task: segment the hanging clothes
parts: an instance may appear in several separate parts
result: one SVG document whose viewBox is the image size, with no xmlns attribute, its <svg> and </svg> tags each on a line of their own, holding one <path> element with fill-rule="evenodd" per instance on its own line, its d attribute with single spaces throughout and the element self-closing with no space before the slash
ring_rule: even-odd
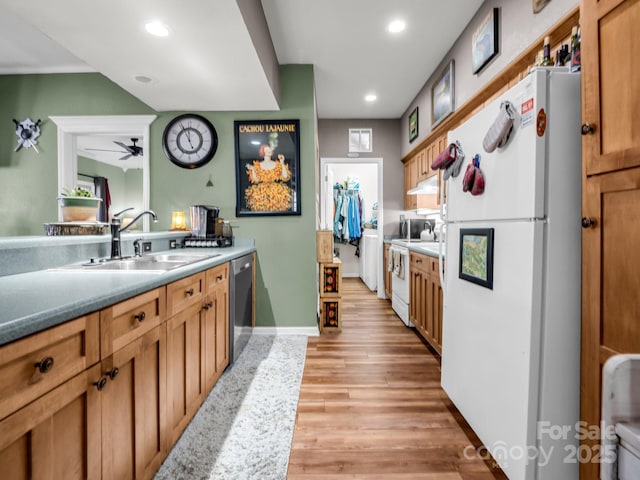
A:
<svg viewBox="0 0 640 480">
<path fill-rule="evenodd" d="M 109 221 L 109 209 L 111 202 L 110 194 L 109 189 L 108 182 L 107 178 L 103 177 L 94 177 L 95 196 L 102 199 L 97 213 L 96 220 L 99 222 L 105 222 L 105 223 Z"/>
<path fill-rule="evenodd" d="M 333 227 L 334 241 L 341 243 L 350 243 L 358 247 L 361 236 L 363 231 L 362 227 L 363 221 L 362 217 L 363 209 L 362 207 L 363 201 L 362 197 L 358 189 L 345 189 L 338 182 L 334 187 L 333 191 L 334 197 L 334 220 Z"/>
</svg>

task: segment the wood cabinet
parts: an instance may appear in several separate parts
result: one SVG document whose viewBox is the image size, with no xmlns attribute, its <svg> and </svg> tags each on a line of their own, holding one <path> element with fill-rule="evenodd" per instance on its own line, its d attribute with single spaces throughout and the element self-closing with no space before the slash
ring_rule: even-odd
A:
<svg viewBox="0 0 640 480">
<path fill-rule="evenodd" d="M 443 297 L 438 270 L 440 260 L 436 258 L 410 251 L 410 319 L 418 331 L 431 345 L 437 352 L 441 354 L 442 334 Z"/>
<path fill-rule="evenodd" d="M 389 271 L 388 267 L 389 263 L 390 255 L 390 244 L 384 244 L 383 268 L 385 273 L 384 274 L 384 290 L 386 295 L 388 299 L 392 299 L 392 271 Z"/>
<path fill-rule="evenodd" d="M 203 308 L 205 291 L 205 273 L 200 273 L 167 285 L 167 312 L 171 315 L 166 321 L 167 337 L 167 414 L 169 425 L 169 440 L 172 445 L 180 436 L 199 407 L 206 393 L 205 370 L 205 317 Z"/>
<path fill-rule="evenodd" d="M 404 167 L 405 210 L 428 209 L 439 209 L 440 199 L 439 191 L 441 183 L 441 170 L 431 170 L 431 164 L 437 156 L 446 146 L 447 137 L 446 134 L 436 138 L 433 142 L 419 151 L 405 162 Z M 406 194 L 407 191 L 417 186 L 419 182 L 433 177 L 438 187 L 438 193 L 434 194 Z"/>
<path fill-rule="evenodd" d="M 166 391 L 166 329 L 164 324 L 140 336 L 112 354 L 101 362 L 102 379 L 106 379 L 104 386 L 99 392 L 101 397 L 102 439 L 102 478 L 115 480 L 126 479 L 147 479 L 152 478 L 167 454 L 166 417 L 165 413 Z"/>
<path fill-rule="evenodd" d="M 166 361 L 165 288 L 158 288 L 106 308 L 100 312 L 101 348 L 100 376 L 95 381 L 101 397 L 102 439 L 102 479 L 132 479 L 151 478 L 167 454 L 165 402 L 166 398 Z"/>
<path fill-rule="evenodd" d="M 101 395 L 93 384 L 100 376 L 100 366 L 96 364 L 56 387 L 0 421 L 0 468 L 3 478 L 12 479 L 48 479 L 73 480 L 101 478 Z"/>
<path fill-rule="evenodd" d="M 229 364 L 229 264 L 224 264 L 206 271 L 206 292 L 204 309 L 205 335 L 205 381 L 207 392 L 211 389 Z"/>
<path fill-rule="evenodd" d="M 582 283 L 581 420 L 596 429 L 600 424 L 602 368 L 607 359 L 618 353 L 640 353 L 640 325 L 636 316 L 640 308 L 637 292 L 640 288 L 640 261 L 636 251 L 640 241 L 640 217 L 637 207 L 640 201 L 640 130 L 638 126 L 638 100 L 640 96 L 639 67 L 636 52 L 640 44 L 640 32 L 637 27 L 640 17 L 640 0 L 581 0 L 582 59 L 583 191 Z M 598 463 L 582 462 L 580 466 L 580 479 L 591 480 L 599 478 Z M 595 456 L 599 452 L 599 439 L 582 439 L 582 448 Z"/>
<path fill-rule="evenodd" d="M 229 363 L 229 264 L 227 263 L 139 295 L 96 312 L 0 347 L 0 470 L 4 478 L 73 479 L 151 479 L 173 445 Z"/>
</svg>

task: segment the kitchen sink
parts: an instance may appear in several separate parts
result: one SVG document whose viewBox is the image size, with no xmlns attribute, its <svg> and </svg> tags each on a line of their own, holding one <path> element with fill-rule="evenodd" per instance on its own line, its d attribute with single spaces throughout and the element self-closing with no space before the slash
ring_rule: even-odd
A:
<svg viewBox="0 0 640 480">
<path fill-rule="evenodd" d="M 112 260 L 110 259 L 93 259 L 89 262 L 81 264 L 73 264 L 55 268 L 50 270 L 95 271 L 117 271 L 150 272 L 161 273 L 218 256 L 221 254 L 169 253 L 146 254 L 141 257 L 130 257 Z"/>
</svg>

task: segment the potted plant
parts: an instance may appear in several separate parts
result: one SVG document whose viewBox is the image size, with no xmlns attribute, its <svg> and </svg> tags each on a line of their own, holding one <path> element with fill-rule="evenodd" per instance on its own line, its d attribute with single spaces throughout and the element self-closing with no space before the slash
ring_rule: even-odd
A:
<svg viewBox="0 0 640 480">
<path fill-rule="evenodd" d="M 77 187 L 72 189 L 66 186 L 58 199 L 59 204 L 62 209 L 63 219 L 64 222 L 96 222 L 96 217 L 98 208 L 102 199 L 93 196 L 91 192 L 81 187 Z"/>
</svg>

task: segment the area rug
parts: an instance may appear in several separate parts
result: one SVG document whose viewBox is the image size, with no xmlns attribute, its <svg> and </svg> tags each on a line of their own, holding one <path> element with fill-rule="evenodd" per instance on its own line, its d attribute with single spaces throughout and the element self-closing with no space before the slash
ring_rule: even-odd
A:
<svg viewBox="0 0 640 480">
<path fill-rule="evenodd" d="M 233 365 L 226 370 L 164 462 L 155 476 L 155 480 L 216 480 L 247 479 L 286 480 L 288 463 L 306 351 L 307 337 L 300 335 L 263 336 L 253 335 L 242 353 Z"/>
</svg>

